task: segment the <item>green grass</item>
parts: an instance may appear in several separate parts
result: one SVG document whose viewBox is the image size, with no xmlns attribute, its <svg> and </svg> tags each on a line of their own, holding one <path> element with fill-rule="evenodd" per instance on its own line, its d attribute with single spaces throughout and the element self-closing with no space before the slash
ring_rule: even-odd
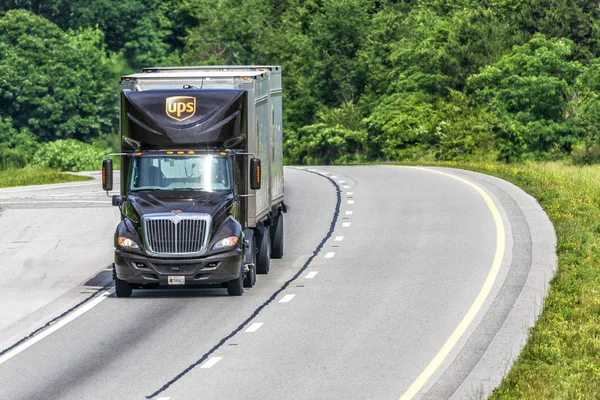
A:
<svg viewBox="0 0 600 400">
<path fill-rule="evenodd" d="M 80 181 L 84 181 L 92 179 L 90 177 L 74 175 L 47 169 L 23 168 L 25 169 L 9 169 L 0 171 L 0 188 L 30 185 L 36 185 L 56 183 Z"/>
<path fill-rule="evenodd" d="M 507 376 L 490 398 L 495 399 L 600 399 L 600 166 L 575 167 L 557 163 L 516 165 L 505 165 L 494 163 L 443 163 L 434 165 L 473 170 L 502 178 L 515 184 L 538 200 L 554 225 L 557 236 L 558 269 L 553 279 L 539 319 L 530 332 L 530 338 L 517 361 Z"/>
</svg>

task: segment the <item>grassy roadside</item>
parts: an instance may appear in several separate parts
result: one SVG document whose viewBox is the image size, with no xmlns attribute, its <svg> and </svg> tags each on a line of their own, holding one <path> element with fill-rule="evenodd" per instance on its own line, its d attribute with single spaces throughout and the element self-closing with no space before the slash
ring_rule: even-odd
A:
<svg viewBox="0 0 600 400">
<path fill-rule="evenodd" d="M 509 374 L 490 398 L 495 399 L 600 399 L 600 166 L 576 167 L 554 163 L 519 165 L 504 165 L 493 163 L 443 163 L 434 165 L 467 169 L 499 177 L 515 184 L 538 200 L 554 225 L 557 237 L 558 270 L 553 280 L 540 317 L 531 331 L 529 340 Z"/>
<path fill-rule="evenodd" d="M 23 169 L 10 169 L 0 171 L 0 188 L 30 185 L 36 185 L 69 182 L 90 180 L 92 178 L 84 176 L 80 176 L 47 169 L 41 169 L 25 168 Z"/>
</svg>

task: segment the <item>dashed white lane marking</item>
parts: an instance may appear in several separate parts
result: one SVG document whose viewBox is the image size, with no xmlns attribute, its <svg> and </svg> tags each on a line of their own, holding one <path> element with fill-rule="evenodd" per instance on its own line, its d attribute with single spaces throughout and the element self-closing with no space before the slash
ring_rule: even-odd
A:
<svg viewBox="0 0 600 400">
<path fill-rule="evenodd" d="M 222 360 L 222 357 L 212 357 L 206 361 L 200 368 L 203 369 L 207 369 L 211 368 L 221 360 Z"/>
<path fill-rule="evenodd" d="M 347 204 L 351 205 L 355 203 L 354 202 L 353 200 L 349 200 L 348 199 Z"/>
<path fill-rule="evenodd" d="M 348 185 L 344 185 L 343 188 L 348 189 L 351 187 Z"/>
<path fill-rule="evenodd" d="M 329 176 L 334 179 L 335 179 L 339 177 L 332 175 L 333 176 Z"/>
<path fill-rule="evenodd" d="M 318 271 L 312 271 L 308 273 L 305 277 L 307 279 L 313 279 L 318 273 Z"/>
<path fill-rule="evenodd" d="M 343 241 L 344 237 L 345 236 L 337 236 L 335 239 L 336 242 L 340 242 Z"/>
<path fill-rule="evenodd" d="M 325 254 L 324 258 L 330 259 L 328 258 L 333 258 L 335 254 L 335 252 L 329 252 Z"/>
<path fill-rule="evenodd" d="M 316 172 L 316 170 L 314 169 L 308 169 L 308 171 L 312 172 Z"/>
<path fill-rule="evenodd" d="M 278 302 L 281 303 L 286 303 L 291 301 L 295 296 L 295 294 L 287 294 Z"/>
<path fill-rule="evenodd" d="M 29 340 L 11 350 L 0 357 L 0 365 L 10 359 L 59 329 L 91 309 L 103 301 L 114 292 L 112 289 L 106 291 L 86 304 L 67 315 L 64 319 L 60 320 Z"/>
<path fill-rule="evenodd" d="M 351 223 L 349 222 L 344 222 L 342 225 L 342 227 L 350 227 Z"/>
<path fill-rule="evenodd" d="M 339 180 L 340 183 L 344 184 L 347 182 L 343 180 Z"/>
<path fill-rule="evenodd" d="M 253 323 L 249 328 L 244 331 L 247 333 L 252 333 L 257 331 L 263 324 L 264 323 Z"/>
<path fill-rule="evenodd" d="M 347 196 L 352 196 L 353 194 L 353 192 L 346 192 Z"/>
<path fill-rule="evenodd" d="M 352 215 L 353 213 L 353 211 L 347 211 L 346 210 L 345 215 Z"/>
</svg>

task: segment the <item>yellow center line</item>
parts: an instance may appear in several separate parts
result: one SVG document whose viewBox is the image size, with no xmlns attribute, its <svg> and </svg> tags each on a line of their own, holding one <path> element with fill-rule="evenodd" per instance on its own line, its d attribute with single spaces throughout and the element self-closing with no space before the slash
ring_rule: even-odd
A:
<svg viewBox="0 0 600 400">
<path fill-rule="evenodd" d="M 439 351 L 419 376 L 414 381 L 400 398 L 400 400 L 410 400 L 419 392 L 448 356 L 474 319 L 489 295 L 500 269 L 505 251 L 505 234 L 504 225 L 500 214 L 492 199 L 481 187 L 465 179 L 450 174 L 435 170 L 417 167 L 413 168 L 446 176 L 459 181 L 469 186 L 478 192 L 485 202 L 493 217 L 496 227 L 496 249 L 493 261 L 491 267 L 484 283 L 478 295 L 466 314 Z"/>
</svg>

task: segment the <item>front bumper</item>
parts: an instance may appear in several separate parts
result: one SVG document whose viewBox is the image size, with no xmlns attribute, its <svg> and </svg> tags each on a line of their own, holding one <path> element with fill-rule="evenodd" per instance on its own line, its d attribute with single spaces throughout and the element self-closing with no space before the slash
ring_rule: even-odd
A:
<svg viewBox="0 0 600 400">
<path fill-rule="evenodd" d="M 162 259 L 126 252 L 115 248 L 115 270 L 117 278 L 133 284 L 145 285 L 150 284 L 168 284 L 168 276 L 185 276 L 185 285 L 200 285 L 226 282 L 238 278 L 240 273 L 243 253 L 239 247 L 222 253 L 191 259 L 180 259 L 174 258 Z"/>
</svg>

